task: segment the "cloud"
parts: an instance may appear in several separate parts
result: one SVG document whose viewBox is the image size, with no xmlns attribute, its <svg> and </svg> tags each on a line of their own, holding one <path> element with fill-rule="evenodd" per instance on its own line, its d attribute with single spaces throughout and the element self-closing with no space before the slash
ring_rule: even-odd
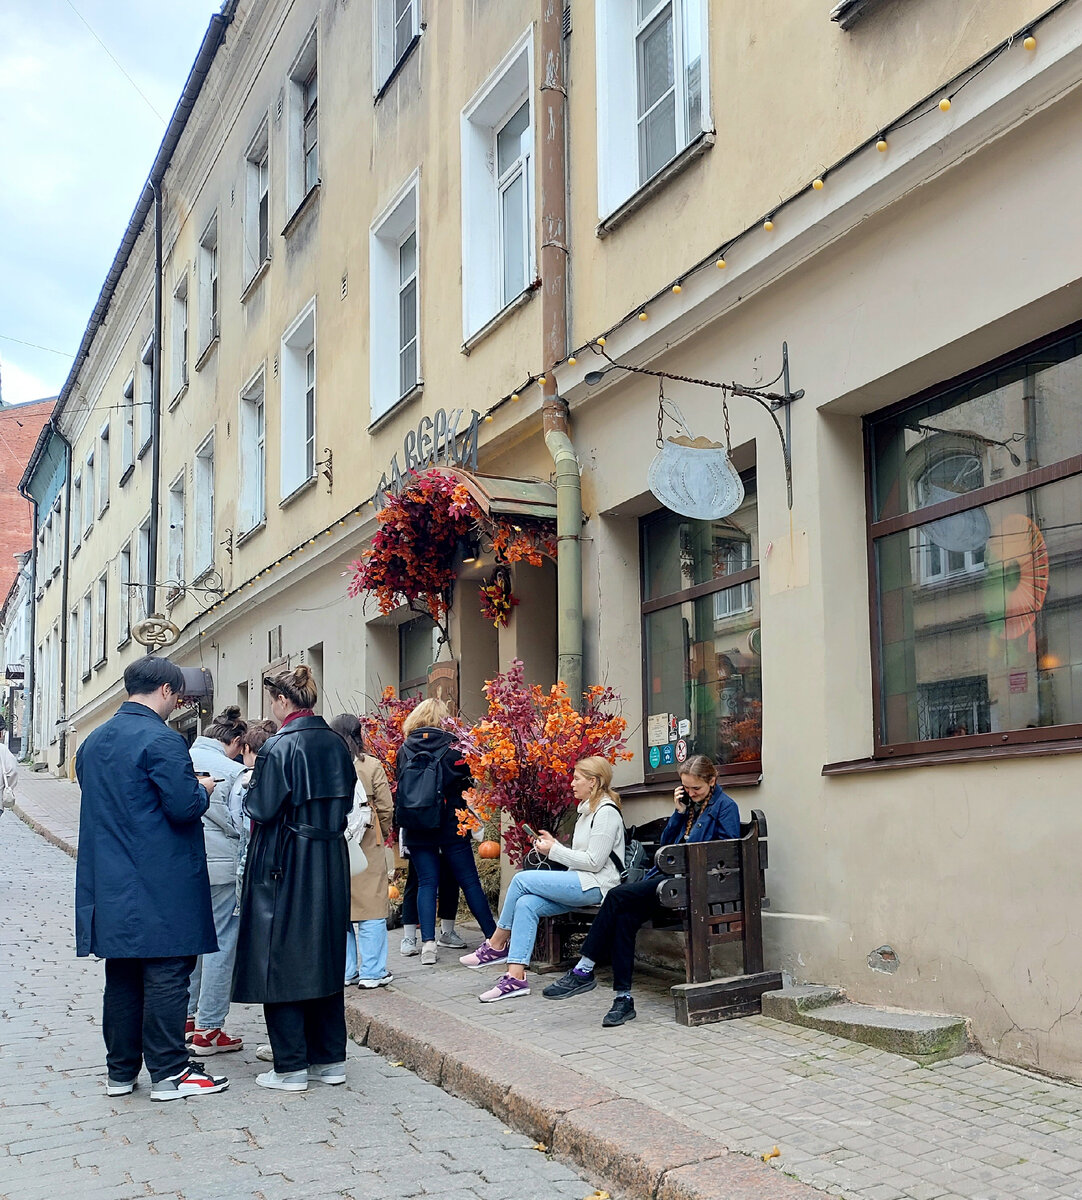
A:
<svg viewBox="0 0 1082 1200">
<path fill-rule="evenodd" d="M 5 404 L 20 404 L 50 397 L 57 394 L 57 389 L 51 387 L 41 378 L 23 370 L 6 359 L 0 359 L 0 393 Z"/>
</svg>

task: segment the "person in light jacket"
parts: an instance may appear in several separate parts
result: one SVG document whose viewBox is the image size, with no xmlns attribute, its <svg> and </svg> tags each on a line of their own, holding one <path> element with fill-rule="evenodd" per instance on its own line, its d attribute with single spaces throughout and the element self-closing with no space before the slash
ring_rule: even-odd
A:
<svg viewBox="0 0 1082 1200">
<path fill-rule="evenodd" d="M 357 777 L 347 745 L 313 710 L 319 692 L 309 667 L 303 666 L 263 678 L 280 730 L 260 749 L 245 802 L 255 826 L 245 868 L 233 993 L 235 1003 L 263 1003 L 275 1069 L 257 1076 L 259 1086 L 288 1091 L 306 1091 L 310 1080 L 332 1085 L 345 1083 L 346 1033 L 343 987 L 346 934 L 349 923 L 349 864 L 344 835 Z"/>
<path fill-rule="evenodd" d="M 372 756 L 365 753 L 361 722 L 355 714 L 343 714 L 332 719 L 330 725 L 344 740 L 352 755 L 357 774 L 371 812 L 371 822 L 364 831 L 360 845 L 369 865 L 361 874 L 350 878 L 350 924 L 346 947 L 345 983 L 371 988 L 389 985 L 394 979 L 387 969 L 389 903 L 387 861 L 384 843 L 392 823 L 393 801 L 387 776 L 381 764 Z"/>
<path fill-rule="evenodd" d="M 568 870 L 523 870 L 512 879 L 494 932 L 474 953 L 460 957 L 460 963 L 472 969 L 499 962 L 507 962 L 507 972 L 478 997 L 483 1004 L 530 994 L 526 975 L 540 918 L 566 912 L 579 907 L 601 904 L 606 893 L 619 884 L 623 861 L 625 836 L 619 797 L 611 788 L 613 769 L 606 759 L 592 755 L 579 761 L 572 772 L 571 790 L 580 804 L 570 849 L 557 842 L 550 832 L 541 830 L 534 844 L 538 852 Z"/>
<path fill-rule="evenodd" d="M 167 659 L 149 655 L 134 660 L 123 673 L 128 699 L 112 718 L 89 734 L 77 749 L 75 766 L 81 792 L 75 903 L 76 954 L 105 959 L 105 988 L 102 1023 L 108 1069 L 107 1096 L 131 1094 L 144 1060 L 152 1081 L 151 1100 L 163 1101 L 219 1093 L 229 1080 L 206 1073 L 200 1064 L 190 1062 L 184 1038 L 188 983 L 197 956 L 217 950 L 201 818 L 208 806 L 209 780 L 199 785 L 184 739 L 165 723 L 185 688 L 182 670 Z"/>
<path fill-rule="evenodd" d="M 215 717 L 190 747 L 190 756 L 197 774 L 211 777 L 214 784 L 208 809 L 202 819 L 218 952 L 200 957 L 191 976 L 186 1035 L 196 1058 L 242 1049 L 243 1039 L 226 1034 L 224 1027 L 229 1008 L 239 919 L 236 884 L 241 838 L 240 812 L 230 812 L 230 802 L 236 781 L 244 772 L 243 763 L 238 760 L 247 726 L 238 707 L 229 707 Z"/>
<path fill-rule="evenodd" d="M 595 988 L 594 968 L 597 961 L 612 960 L 614 1002 L 601 1023 L 607 1028 L 620 1025 L 636 1016 L 631 990 L 637 932 L 648 919 L 666 912 L 656 896 L 661 875 L 655 866 L 642 880 L 622 884 L 609 892 L 587 936 L 579 962 L 559 980 L 545 988 L 542 995 L 550 999 L 563 999 Z M 695 755 L 680 766 L 680 785 L 674 790 L 674 810 L 662 832 L 661 845 L 732 839 L 740 837 L 739 808 L 717 783 L 717 770 L 710 758 Z"/>
</svg>

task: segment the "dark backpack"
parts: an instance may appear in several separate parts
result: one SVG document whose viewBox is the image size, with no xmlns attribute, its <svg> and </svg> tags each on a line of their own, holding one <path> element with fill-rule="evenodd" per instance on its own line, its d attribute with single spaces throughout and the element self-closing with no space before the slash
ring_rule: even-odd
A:
<svg viewBox="0 0 1082 1200">
<path fill-rule="evenodd" d="M 624 826 L 624 860 L 614 850 L 610 852 L 610 860 L 619 872 L 621 882 L 636 882 L 644 876 L 647 869 L 647 856 L 644 846 L 635 838 L 636 828 L 629 829 Z M 610 805 L 619 811 L 616 805 Z"/>
<path fill-rule="evenodd" d="M 453 743 L 446 743 L 439 748 L 427 746 L 423 740 L 416 744 L 403 743 L 396 759 L 397 785 L 395 799 L 395 825 L 405 830 L 432 831 L 440 827 L 446 768 L 444 762 L 445 756 L 455 748 Z"/>
</svg>

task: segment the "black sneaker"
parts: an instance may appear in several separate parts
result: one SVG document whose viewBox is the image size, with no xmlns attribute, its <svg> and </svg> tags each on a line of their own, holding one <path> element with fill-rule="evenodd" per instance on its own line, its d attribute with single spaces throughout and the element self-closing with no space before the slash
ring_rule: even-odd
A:
<svg viewBox="0 0 1082 1200">
<path fill-rule="evenodd" d="M 574 969 L 569 971 L 557 981 L 545 987 L 542 994 L 547 998 L 554 999 L 561 999 L 594 989 L 596 985 L 596 979 L 592 971 L 586 974 L 579 974 Z"/>
<path fill-rule="evenodd" d="M 612 1006 L 601 1022 L 604 1027 L 612 1027 L 621 1025 L 627 1021 L 635 1019 L 636 1015 L 633 999 L 629 996 L 616 996 L 614 1000 Z"/>
</svg>

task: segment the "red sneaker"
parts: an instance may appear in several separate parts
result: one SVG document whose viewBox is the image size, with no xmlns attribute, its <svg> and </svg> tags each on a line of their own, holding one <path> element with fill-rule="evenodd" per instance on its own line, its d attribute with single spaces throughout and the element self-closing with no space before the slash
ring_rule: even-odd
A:
<svg viewBox="0 0 1082 1200">
<path fill-rule="evenodd" d="M 230 1037 L 221 1027 L 216 1029 L 196 1030 L 189 1044 L 192 1054 L 201 1057 L 226 1052 L 237 1051 L 243 1048 L 243 1039 Z"/>
<path fill-rule="evenodd" d="M 196 1022 L 194 1017 L 190 1017 L 186 1019 L 185 1030 L 185 1042 L 190 1043 L 193 1036 L 196 1031 Z"/>
</svg>

